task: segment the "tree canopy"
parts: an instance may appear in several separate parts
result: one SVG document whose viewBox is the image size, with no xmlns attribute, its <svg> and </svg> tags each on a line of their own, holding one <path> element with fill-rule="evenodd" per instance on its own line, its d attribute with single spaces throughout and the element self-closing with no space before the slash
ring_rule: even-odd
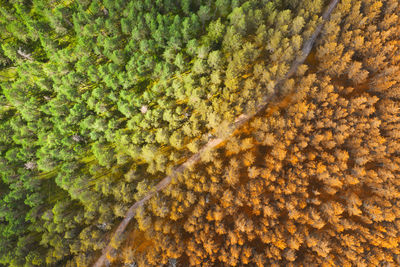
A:
<svg viewBox="0 0 400 267">
<path fill-rule="evenodd" d="M 268 100 L 272 107 L 240 128 L 229 140 L 203 156 L 200 163 L 177 178 L 169 188 L 154 197 L 142 207 L 124 240 L 112 240 L 117 253 L 108 257 L 117 266 L 136 263 L 140 266 L 192 266 L 331 265 L 347 266 L 360 265 L 399 264 L 399 160 L 398 156 L 399 70 L 399 6 L 396 0 L 343 0 L 335 10 L 305 64 L 300 66 L 295 76 L 279 86 L 302 47 L 321 21 L 321 13 L 327 1 L 317 0 L 127 0 L 50 1 L 46 0 L 0 0 L 0 266 L 90 266 L 107 243 L 115 225 L 121 221 L 131 204 L 141 199 L 156 183 L 208 142 L 211 136 L 225 136 L 226 128 L 241 114 L 254 113 L 258 106 Z"/>
</svg>

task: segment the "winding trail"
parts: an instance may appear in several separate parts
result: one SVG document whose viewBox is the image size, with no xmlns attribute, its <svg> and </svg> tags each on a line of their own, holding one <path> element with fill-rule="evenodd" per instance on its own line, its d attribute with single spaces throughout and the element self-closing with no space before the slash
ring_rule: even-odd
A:
<svg viewBox="0 0 400 267">
<path fill-rule="evenodd" d="M 164 178 L 140 200 L 133 204 L 126 213 L 125 217 L 118 226 L 111 239 L 117 239 L 121 236 L 132 219 L 135 215 L 137 208 L 141 206 L 157 193 L 167 187 L 171 182 L 172 178 L 198 162 L 205 151 L 210 150 L 214 148 L 226 140 L 234 131 L 247 122 L 262 110 L 264 110 L 269 102 L 267 99 L 263 99 L 263 102 L 257 106 L 256 112 L 251 114 L 243 114 L 237 117 L 235 121 L 231 126 L 226 138 L 214 138 L 209 140 L 197 153 L 192 155 L 190 158 L 180 165 L 169 175 Z M 316 28 L 308 40 L 304 43 L 300 54 L 293 62 L 287 74 L 280 80 L 276 84 L 274 89 L 276 89 L 289 78 L 294 75 L 300 65 L 304 63 L 324 25 L 324 22 L 328 20 L 330 15 L 340 0 L 332 0 L 322 15 L 322 21 Z M 103 250 L 101 255 L 93 265 L 93 267 L 100 267 L 104 265 L 109 265 L 107 258 L 107 254 L 113 250 L 113 246 L 109 243 Z"/>
</svg>

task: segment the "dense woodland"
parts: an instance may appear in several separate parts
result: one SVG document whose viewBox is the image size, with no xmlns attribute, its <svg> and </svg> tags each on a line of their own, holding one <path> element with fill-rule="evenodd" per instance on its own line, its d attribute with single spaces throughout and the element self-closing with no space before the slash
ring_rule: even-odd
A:
<svg viewBox="0 0 400 267">
<path fill-rule="evenodd" d="M 307 71 L 291 81 L 293 92 L 271 105 L 269 109 L 236 132 L 234 137 L 216 150 L 211 157 L 175 180 L 172 186 L 151 200 L 137 215 L 138 230 L 134 228 L 119 255 L 124 263 L 136 262 L 141 266 L 157 266 L 161 263 L 197 266 L 397 266 L 400 262 L 400 179 L 400 137 L 399 133 L 400 63 L 399 41 L 400 31 L 400 8 L 397 1 L 342 1 L 335 10 L 307 64 Z"/>
<path fill-rule="evenodd" d="M 63 0 L 0 0 L 0 266 L 90 266 L 109 242 L 111 234 L 131 204 L 139 200 L 161 179 L 215 136 L 223 136 L 230 124 L 241 114 L 251 114 L 264 99 L 270 100 L 268 108 L 238 130 L 219 147 L 202 155 L 202 161 L 175 179 L 171 185 L 140 208 L 124 239 L 111 241 L 116 249 L 107 259 L 116 266 L 291 266 L 375 266 L 400 265 L 400 20 L 400 6 L 397 0 L 341 0 L 331 16 L 305 64 L 299 67 L 294 77 L 277 86 L 301 51 L 303 41 L 308 39 L 321 21 L 321 14 L 328 1 L 317 0 Z"/>
</svg>

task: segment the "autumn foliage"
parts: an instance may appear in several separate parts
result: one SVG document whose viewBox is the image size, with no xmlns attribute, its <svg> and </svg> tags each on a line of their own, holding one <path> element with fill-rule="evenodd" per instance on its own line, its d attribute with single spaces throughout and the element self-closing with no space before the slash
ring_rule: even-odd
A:
<svg viewBox="0 0 400 267">
<path fill-rule="evenodd" d="M 326 25 L 312 55 L 304 67 L 307 71 L 291 80 L 293 94 L 283 99 L 285 103 L 271 103 L 269 108 L 235 133 L 233 137 L 213 153 L 211 161 L 201 163 L 177 178 L 169 188 L 150 200 L 137 214 L 137 226 L 151 243 L 145 251 L 129 242 L 119 250 L 123 256 L 115 260 L 127 263 L 135 262 L 142 266 L 157 266 L 172 262 L 180 266 L 393 266 L 400 265 L 400 155 L 400 78 L 400 7 L 397 1 L 346 0 L 340 3 Z"/>
<path fill-rule="evenodd" d="M 105 257 L 107 265 L 122 266 L 392 266 L 400 266 L 400 5 L 398 0 L 341 0 L 329 18 L 323 15 L 333 1 L 321 0 L 0 0 L 0 266 L 61 266 L 86 267 Z M 168 187 L 160 189 L 165 177 L 174 177 Z"/>
</svg>

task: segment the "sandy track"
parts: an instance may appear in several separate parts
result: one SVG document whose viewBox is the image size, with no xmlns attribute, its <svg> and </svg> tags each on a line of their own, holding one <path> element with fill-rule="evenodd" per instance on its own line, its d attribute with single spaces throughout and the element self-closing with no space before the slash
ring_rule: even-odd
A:
<svg viewBox="0 0 400 267">
<path fill-rule="evenodd" d="M 130 207 L 125 216 L 113 234 L 112 238 L 115 239 L 121 236 L 132 219 L 135 215 L 137 208 L 141 206 L 154 195 L 165 188 L 170 184 L 173 177 L 182 172 L 199 161 L 203 153 L 216 147 L 227 139 L 217 138 L 212 138 L 197 153 L 193 155 L 187 160 L 176 168 L 172 173 L 164 178 L 140 200 L 135 203 Z M 304 43 L 300 54 L 293 62 L 287 74 L 281 80 L 276 83 L 276 87 L 278 87 L 284 82 L 296 73 L 297 69 L 305 60 L 311 51 L 314 44 L 323 27 L 325 21 L 327 20 L 339 1 L 340 0 L 332 0 L 322 15 L 322 21 L 316 28 L 308 40 Z M 268 101 L 264 99 L 264 102 L 258 106 L 257 111 L 252 114 L 242 114 L 238 116 L 231 128 L 232 129 L 227 136 L 229 137 L 233 132 L 252 118 L 260 111 L 266 108 Z M 99 267 L 109 264 L 106 255 L 113 249 L 110 242 L 103 250 L 101 255 L 92 267 Z"/>
</svg>

